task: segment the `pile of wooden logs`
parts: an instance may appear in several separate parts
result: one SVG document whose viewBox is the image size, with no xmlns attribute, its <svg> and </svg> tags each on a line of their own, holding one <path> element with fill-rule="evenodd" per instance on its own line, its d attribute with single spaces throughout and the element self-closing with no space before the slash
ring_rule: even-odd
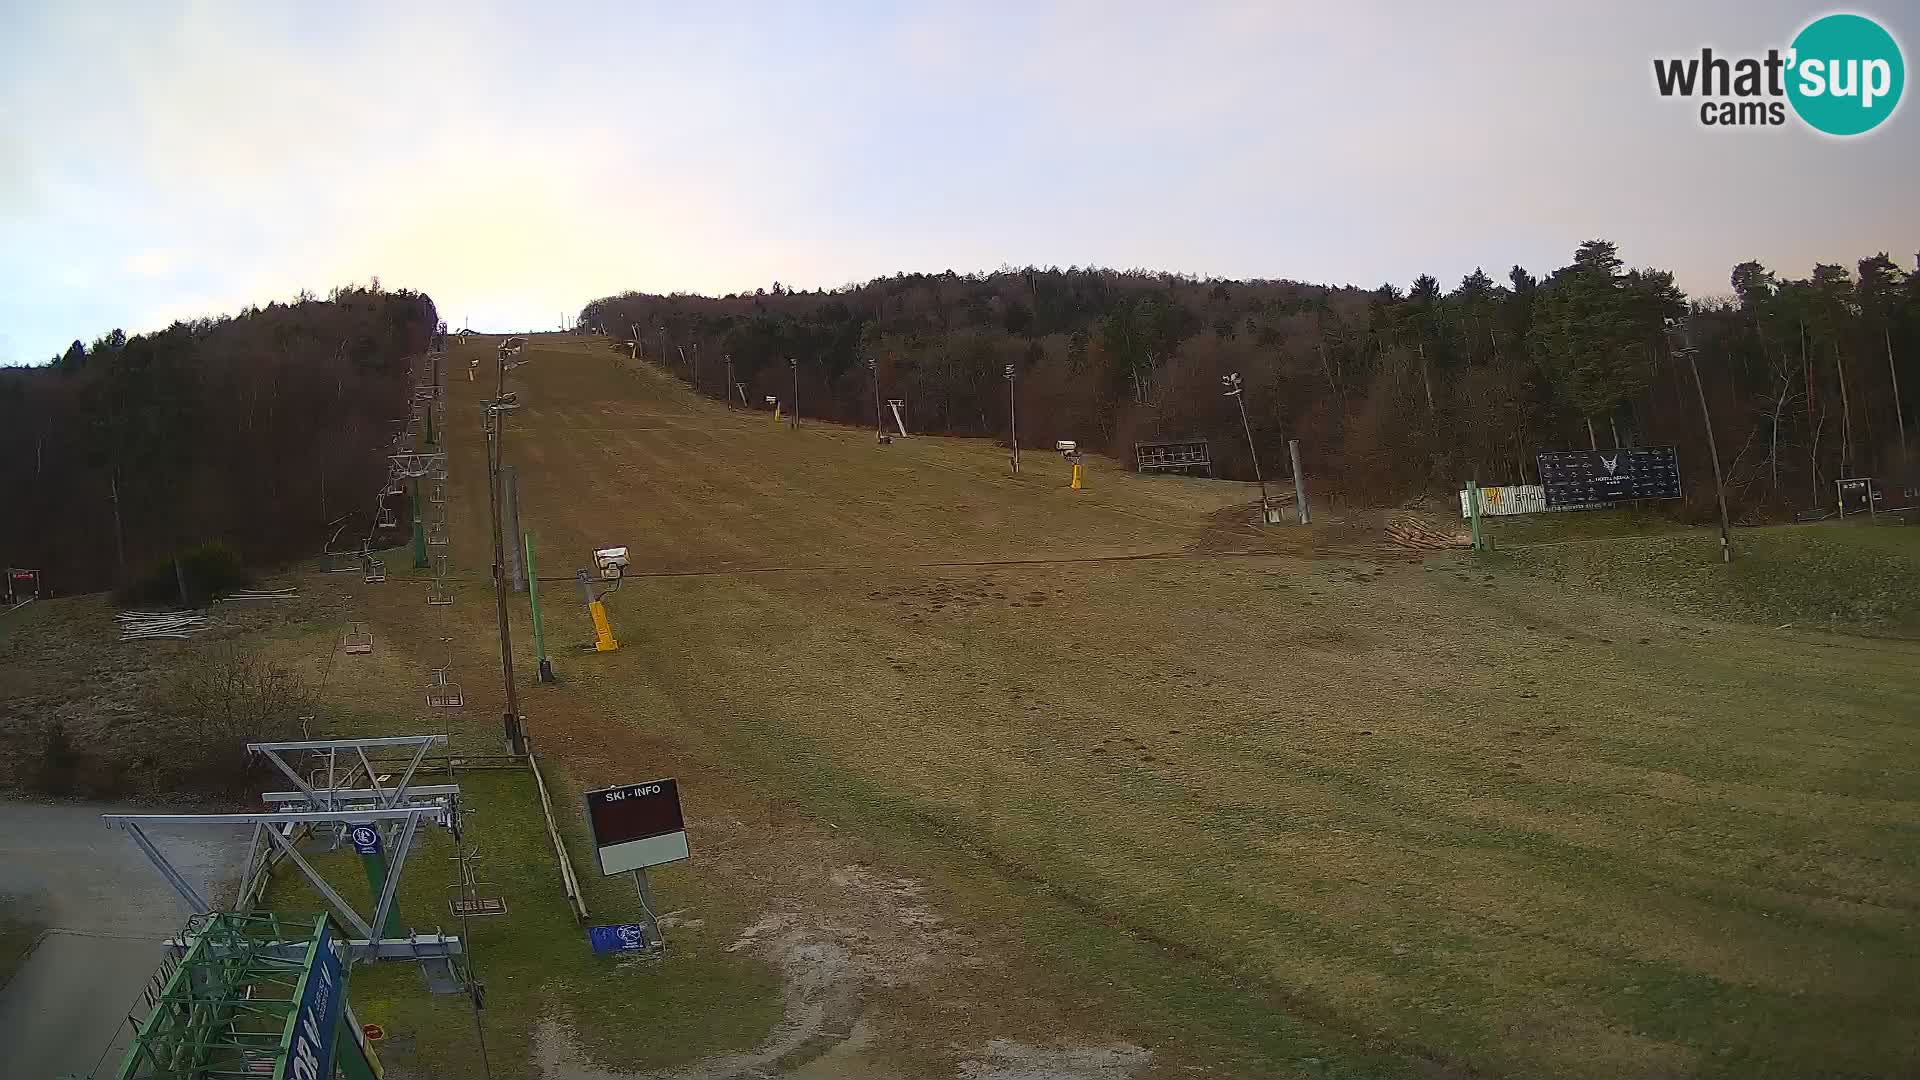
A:
<svg viewBox="0 0 1920 1080">
<path fill-rule="evenodd" d="M 166 638 L 183 640 L 213 624 L 207 617 L 193 610 L 162 612 L 130 611 L 116 613 L 120 641 L 148 640 Z"/>
<path fill-rule="evenodd" d="M 1391 518 L 1386 529 L 1389 538 L 1399 546 L 1420 550 L 1443 550 L 1469 547 L 1472 539 L 1468 533 L 1440 526 L 1428 519 L 1412 514 L 1402 513 Z"/>
</svg>

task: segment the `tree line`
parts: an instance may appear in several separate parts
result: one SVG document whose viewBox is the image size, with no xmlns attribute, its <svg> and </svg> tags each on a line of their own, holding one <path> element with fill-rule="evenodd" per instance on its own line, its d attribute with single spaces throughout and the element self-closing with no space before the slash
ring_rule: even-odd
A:
<svg viewBox="0 0 1920 1080">
<path fill-rule="evenodd" d="M 1218 474 L 1250 480 L 1253 468 L 1234 404 L 1221 395 L 1221 375 L 1241 373 L 1254 441 L 1263 462 L 1284 460 L 1285 439 L 1299 439 L 1315 488 L 1368 504 L 1388 504 L 1454 490 L 1471 477 L 1483 483 L 1536 483 L 1539 450 L 1668 444 L 1678 447 L 1692 515 L 1705 515 L 1714 498 L 1698 397 L 1680 350 L 1691 343 L 1720 445 L 1732 507 L 1748 520 L 1831 503 L 1834 479 L 1874 474 L 1895 484 L 1919 482 L 1909 432 L 1920 374 L 1920 281 L 1883 253 L 1788 280 L 1753 261 L 1734 266 L 1726 295 L 1689 299 L 1666 270 L 1627 268 L 1610 241 L 1581 243 L 1568 264 L 1539 277 L 1516 265 L 1499 282 L 1478 268 L 1449 290 L 1430 275 L 1369 290 L 1277 280 L 1221 280 L 1135 270 L 1011 268 L 988 274 L 902 274 L 828 291 L 763 290 L 720 297 L 626 293 L 587 303 L 578 325 L 625 339 L 711 396 L 791 399 L 795 359 L 804 414 L 872 425 L 876 398 L 904 398 L 912 426 L 933 433 L 1007 437 L 1005 366 L 1014 366 L 1022 446 L 1044 448 L 1065 437 L 1131 464 L 1134 443 L 1159 438 L 1209 438 Z"/>
<path fill-rule="evenodd" d="M 250 562 L 268 563 L 317 554 L 337 518 L 354 519 L 343 537 L 365 536 L 395 419 L 407 416 L 410 391 L 409 358 L 424 352 L 439 322 L 432 300 L 422 293 L 384 291 L 374 284 L 336 289 L 324 300 L 304 294 L 293 303 L 248 308 L 237 316 L 175 323 L 160 332 L 130 337 L 117 329 L 87 344 L 77 340 L 45 366 L 0 368 L 0 477 L 4 478 L 8 513 L 0 515 L 0 560 L 43 570 L 48 587 L 67 594 L 126 581 L 181 551 L 209 542 L 226 544 Z"/>
</svg>

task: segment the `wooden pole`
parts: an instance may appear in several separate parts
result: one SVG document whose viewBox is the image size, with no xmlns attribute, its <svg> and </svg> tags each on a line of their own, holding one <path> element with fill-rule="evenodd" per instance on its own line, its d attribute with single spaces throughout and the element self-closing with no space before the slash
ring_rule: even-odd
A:
<svg viewBox="0 0 1920 1080">
<path fill-rule="evenodd" d="M 1719 518 L 1721 555 L 1723 564 L 1729 564 L 1732 559 L 1724 481 L 1718 456 L 1716 440 L 1702 380 L 1697 366 L 1696 351 L 1693 344 L 1691 314 L 1683 325 L 1683 352 L 1687 356 L 1695 385 L 1712 461 Z"/>
</svg>

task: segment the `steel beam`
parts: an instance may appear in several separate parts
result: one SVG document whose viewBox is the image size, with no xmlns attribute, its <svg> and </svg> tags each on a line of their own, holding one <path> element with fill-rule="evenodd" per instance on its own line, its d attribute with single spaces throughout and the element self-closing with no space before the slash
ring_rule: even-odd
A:
<svg viewBox="0 0 1920 1080">
<path fill-rule="evenodd" d="M 122 827 L 142 850 L 156 868 L 188 905 L 195 915 L 204 915 L 210 912 L 211 908 L 190 883 L 185 880 L 135 823 L 127 823 Z"/>
<path fill-rule="evenodd" d="M 280 849 L 285 854 L 299 867 L 308 880 L 334 908 L 352 928 L 371 938 L 375 936 L 372 929 L 345 900 L 299 853 L 294 845 L 270 829 L 269 836 Z"/>
<path fill-rule="evenodd" d="M 381 789 L 336 789 L 328 793 L 336 803 L 355 803 L 378 802 L 388 793 Z M 458 795 L 461 789 L 458 785 L 450 784 L 418 786 L 404 792 L 407 798 L 431 798 Z M 271 804 L 279 804 L 305 802 L 311 798 L 308 794 L 296 791 L 262 792 L 261 801 Z M 404 806 L 378 808 L 410 809 Z"/>
<path fill-rule="evenodd" d="M 421 808 L 376 808 L 348 810 L 265 812 L 196 815 L 176 814 L 116 814 L 102 815 L 103 820 L 112 825 L 123 827 L 127 825 L 250 825 L 256 823 L 286 822 L 359 824 L 386 821 L 403 821 L 411 814 L 419 812 Z"/>
<path fill-rule="evenodd" d="M 335 748 L 408 746 L 423 740 L 444 744 L 448 737 L 444 734 L 432 734 L 348 739 L 334 739 L 255 743 L 246 744 L 249 751 L 325 750 Z"/>
<path fill-rule="evenodd" d="M 399 881 L 411 847 L 416 835 L 420 818 L 425 811 L 420 811 L 409 816 L 395 844 L 390 864 L 385 873 L 383 889 L 376 903 L 370 926 L 386 928 L 386 918 L 395 898 Z"/>
</svg>

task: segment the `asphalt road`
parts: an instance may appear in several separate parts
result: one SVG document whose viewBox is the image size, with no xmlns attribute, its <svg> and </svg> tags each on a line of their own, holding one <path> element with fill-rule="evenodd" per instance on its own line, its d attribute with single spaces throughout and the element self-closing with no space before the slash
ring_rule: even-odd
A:
<svg viewBox="0 0 1920 1080">
<path fill-rule="evenodd" d="M 0 994 L 0 1080 L 75 1076 L 114 1075 L 128 1045 L 127 1015 L 164 956 L 161 941 L 181 928 L 190 912 L 130 839 L 101 821 L 103 812 L 143 812 L 137 808 L 95 804 L 48 805 L 0 799 L 0 904 L 49 928 Z M 244 828 L 148 830 L 156 845 L 203 894 L 229 895 L 246 840 Z"/>
</svg>

